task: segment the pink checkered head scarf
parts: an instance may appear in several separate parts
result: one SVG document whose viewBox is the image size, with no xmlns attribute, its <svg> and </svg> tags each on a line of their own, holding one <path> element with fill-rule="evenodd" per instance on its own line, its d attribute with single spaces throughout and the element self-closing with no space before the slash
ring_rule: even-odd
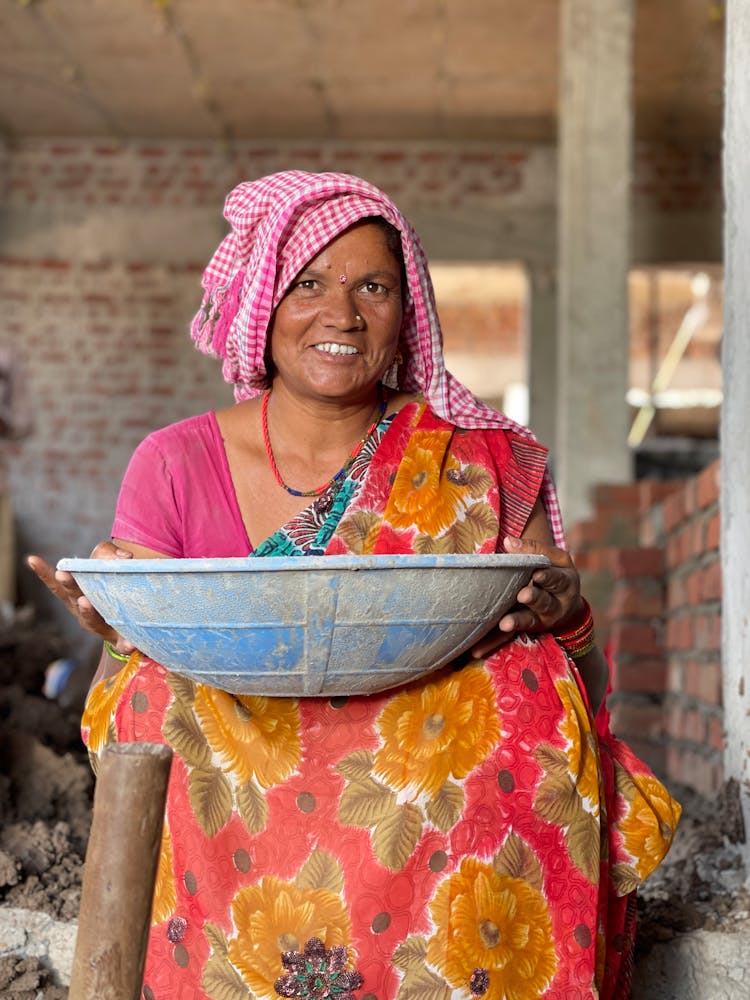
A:
<svg viewBox="0 0 750 1000">
<path fill-rule="evenodd" d="M 228 194 L 223 211 L 232 229 L 216 250 L 203 275 L 204 299 L 190 329 L 197 348 L 222 360 L 224 380 L 233 385 L 238 402 L 260 394 L 269 385 L 265 364 L 267 333 L 273 313 L 299 272 L 329 243 L 359 220 L 379 215 L 400 232 L 407 283 L 403 293 L 403 318 L 398 345 L 404 361 L 383 378 L 390 387 L 422 394 L 435 412 L 454 425 L 467 428 L 505 428 L 524 438 L 532 438 L 531 432 L 478 400 L 444 367 L 443 342 L 427 261 L 417 234 L 392 201 L 377 187 L 351 174 L 315 173 L 294 170 L 282 172 L 239 184 Z M 543 495 L 556 543 L 562 543 L 561 517 L 554 488 L 547 474 Z"/>
</svg>

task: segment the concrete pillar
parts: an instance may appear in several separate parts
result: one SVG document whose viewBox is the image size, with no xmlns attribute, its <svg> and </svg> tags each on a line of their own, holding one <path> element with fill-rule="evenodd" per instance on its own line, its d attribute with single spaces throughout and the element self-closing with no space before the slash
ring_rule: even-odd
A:
<svg viewBox="0 0 750 1000">
<path fill-rule="evenodd" d="M 556 275 L 552 266 L 543 264 L 531 264 L 528 270 L 528 295 L 527 342 L 529 401 L 529 425 L 541 443 L 553 451 L 555 444 L 557 393 L 557 286 Z M 554 465 L 554 453 L 551 458 Z"/>
<path fill-rule="evenodd" d="M 591 486 L 599 482 L 626 482 L 631 478 L 631 460 L 626 441 L 629 417 L 625 399 L 628 383 L 629 341 L 627 279 L 630 260 L 630 201 L 632 146 L 631 55 L 634 0 L 563 0 L 561 11 L 561 83 L 559 147 L 559 253 L 558 290 L 559 298 L 557 477 L 565 520 L 568 525 L 589 514 Z"/>
<path fill-rule="evenodd" d="M 724 393 L 721 428 L 721 504 L 723 588 L 723 634 L 722 661 L 726 739 L 725 771 L 740 783 L 746 831 L 750 832 L 750 613 L 750 523 L 746 512 L 750 490 L 750 394 L 747 387 L 750 368 L 750 288 L 747 277 L 750 272 L 750 190 L 746 181 L 750 172 L 750 78 L 747 72 L 747 53 L 750 49 L 750 7 L 745 0 L 730 0 L 727 6 L 726 78 L 724 148 L 725 234 L 725 302 L 722 352 Z M 745 839 L 745 868 L 750 872 L 750 837 Z"/>
</svg>

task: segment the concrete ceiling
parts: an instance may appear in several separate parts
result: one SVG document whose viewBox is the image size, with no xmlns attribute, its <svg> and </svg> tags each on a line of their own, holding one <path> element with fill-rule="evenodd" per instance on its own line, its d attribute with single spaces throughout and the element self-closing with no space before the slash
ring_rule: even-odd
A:
<svg viewBox="0 0 750 1000">
<path fill-rule="evenodd" d="M 2 0 L 0 11 L 0 129 L 7 138 L 45 136 L 261 139 L 295 138 L 477 140 L 554 140 L 556 131 L 559 0 L 245 0 Z M 635 128 L 638 138 L 686 140 L 717 139 L 721 133 L 724 34 L 723 3 L 718 0 L 637 0 L 634 57 Z"/>
</svg>

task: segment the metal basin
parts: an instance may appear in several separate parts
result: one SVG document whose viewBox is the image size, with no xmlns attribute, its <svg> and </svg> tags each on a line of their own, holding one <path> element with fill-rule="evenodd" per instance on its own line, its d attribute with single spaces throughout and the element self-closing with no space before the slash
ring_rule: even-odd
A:
<svg viewBox="0 0 750 1000">
<path fill-rule="evenodd" d="M 284 696 L 323 696 L 373 693 L 422 677 L 468 649 L 499 620 L 536 568 L 549 564 L 542 556 L 490 555 L 410 555 L 140 560 L 62 559 L 57 567 L 72 573 L 82 590 L 106 621 L 146 654 L 178 674 L 233 693 Z"/>
</svg>

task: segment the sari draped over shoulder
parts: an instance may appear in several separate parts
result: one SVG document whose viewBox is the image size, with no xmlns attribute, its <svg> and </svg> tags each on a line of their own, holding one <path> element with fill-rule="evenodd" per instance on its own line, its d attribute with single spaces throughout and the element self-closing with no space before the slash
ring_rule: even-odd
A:
<svg viewBox="0 0 750 1000">
<path fill-rule="evenodd" d="M 269 1000 L 276 997 L 356 998 L 360 1000 L 519 1000 L 629 997 L 635 910 L 634 890 L 667 853 L 680 809 L 647 767 L 609 733 L 604 716 L 595 722 L 574 665 L 550 635 L 521 635 L 488 658 L 441 669 L 419 682 L 370 696 L 301 699 L 236 696 L 190 682 L 136 652 L 122 671 L 91 690 L 82 729 L 93 757 L 111 740 L 165 742 L 174 752 L 143 990 L 145 1000 Z M 505 533 L 519 533 L 538 494 L 545 471 L 543 450 L 502 430 L 460 431 L 420 404 L 408 404 L 357 468 L 345 491 L 346 503 L 303 513 L 259 549 L 265 555 L 322 548 L 327 553 L 496 552 Z"/>
</svg>

